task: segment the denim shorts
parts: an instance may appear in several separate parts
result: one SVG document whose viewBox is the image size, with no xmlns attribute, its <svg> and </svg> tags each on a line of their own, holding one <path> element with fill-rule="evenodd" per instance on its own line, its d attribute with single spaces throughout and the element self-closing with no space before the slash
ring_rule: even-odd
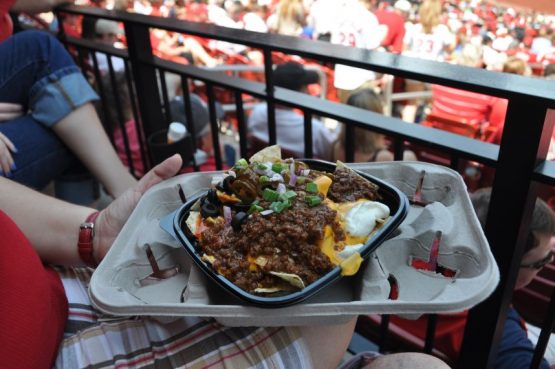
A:
<svg viewBox="0 0 555 369">
<path fill-rule="evenodd" d="M 9 102 L 23 105 L 27 114 L 11 121 L 0 122 L 0 131 L 13 142 L 18 151 L 12 154 L 15 164 L 11 178 L 30 187 L 41 189 L 51 181 L 78 162 L 71 152 L 50 128 L 74 110 L 84 104 L 99 98 L 82 74 L 65 48 L 53 37 L 46 32 L 26 31 L 14 35 L 0 44 L 0 102 Z"/>
<path fill-rule="evenodd" d="M 88 102 L 99 99 L 97 95 L 88 83 L 63 46 L 52 36 L 45 32 L 33 31 L 27 31 L 16 34 L 0 44 L 0 102 L 9 102 L 22 104 L 36 121 L 49 127 L 55 124 L 76 108 Z"/>
</svg>

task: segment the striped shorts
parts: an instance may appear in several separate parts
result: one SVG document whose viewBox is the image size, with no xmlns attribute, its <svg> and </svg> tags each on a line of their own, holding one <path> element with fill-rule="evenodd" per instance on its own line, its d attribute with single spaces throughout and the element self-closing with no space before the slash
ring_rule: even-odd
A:
<svg viewBox="0 0 555 369">
<path fill-rule="evenodd" d="M 307 369 L 313 367 L 310 360 L 310 355 L 298 329 L 293 327 L 274 327 L 268 328 L 246 327 L 224 327 L 214 320 L 194 317 L 181 318 L 168 322 L 146 317 L 126 318 L 115 319 L 105 316 L 91 305 L 88 295 L 88 285 L 92 272 L 89 268 L 58 268 L 69 301 L 69 314 L 64 336 L 54 368 L 65 369 L 88 368 L 92 369 L 109 368 L 169 368 L 213 369 L 224 368 L 259 369 L 286 368 Z"/>
</svg>

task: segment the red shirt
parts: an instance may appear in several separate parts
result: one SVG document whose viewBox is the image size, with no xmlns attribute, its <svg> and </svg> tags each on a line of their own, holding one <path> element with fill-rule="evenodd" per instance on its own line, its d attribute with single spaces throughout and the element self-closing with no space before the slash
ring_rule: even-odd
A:
<svg viewBox="0 0 555 369">
<path fill-rule="evenodd" d="M 387 26 L 388 31 L 382 42 L 382 46 L 386 47 L 390 52 L 397 53 L 401 53 L 403 50 L 403 41 L 405 34 L 405 19 L 394 11 L 385 9 L 375 11 L 374 13 L 378 20 L 379 24 Z"/>
<path fill-rule="evenodd" d="M 11 19 L 8 12 L 15 2 L 15 0 L 0 0 L 0 42 L 4 41 L 8 37 L 12 34 L 13 26 Z"/>
<path fill-rule="evenodd" d="M 0 337 L 1 367 L 6 368 L 20 368 L 49 369 L 53 366 L 63 334 L 68 312 L 68 305 L 63 286 L 57 273 L 49 268 L 45 268 L 32 246 L 17 226 L 7 215 L 0 211 L 0 290 L 2 294 L 0 301 Z"/>
</svg>

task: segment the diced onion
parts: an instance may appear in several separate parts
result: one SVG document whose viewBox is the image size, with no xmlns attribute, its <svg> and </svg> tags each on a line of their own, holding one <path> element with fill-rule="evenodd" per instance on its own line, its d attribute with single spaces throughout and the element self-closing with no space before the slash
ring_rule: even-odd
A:
<svg viewBox="0 0 555 369">
<path fill-rule="evenodd" d="M 223 209 L 223 213 L 226 226 L 227 225 L 231 224 L 232 216 L 231 212 L 231 208 L 227 206 L 224 206 Z"/>
<path fill-rule="evenodd" d="M 291 174 L 290 177 L 289 184 L 288 182 L 289 186 L 295 186 L 295 185 L 297 181 L 297 176 L 295 174 Z"/>
<path fill-rule="evenodd" d="M 279 174 L 273 174 L 271 178 L 270 177 L 270 181 L 274 182 L 278 182 L 283 183 L 284 181 L 283 177 Z"/>
<path fill-rule="evenodd" d="M 286 186 L 282 183 L 279 183 L 276 190 L 279 194 L 282 194 L 286 192 L 287 190 Z"/>
<path fill-rule="evenodd" d="M 273 213 L 274 213 L 274 211 L 270 209 L 266 209 L 268 210 L 265 210 L 259 213 L 264 216 L 269 215 Z"/>
<path fill-rule="evenodd" d="M 308 176 L 310 173 L 310 169 L 305 169 L 301 171 L 301 175 L 304 176 Z"/>
</svg>

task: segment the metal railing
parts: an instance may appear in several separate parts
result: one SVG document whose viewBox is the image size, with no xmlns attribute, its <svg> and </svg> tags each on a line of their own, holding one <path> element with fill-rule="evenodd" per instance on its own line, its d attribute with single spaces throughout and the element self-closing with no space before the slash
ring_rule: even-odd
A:
<svg viewBox="0 0 555 369">
<path fill-rule="evenodd" d="M 246 125 L 242 93 L 265 100 L 268 106 L 269 143 L 276 143 L 275 104 L 293 106 L 305 112 L 305 157 L 313 157 L 311 120 L 313 116 L 328 117 L 346 123 L 346 140 L 353 141 L 354 127 L 360 127 L 383 133 L 392 138 L 396 158 L 401 159 L 406 142 L 438 150 L 449 156 L 451 168 L 459 169 L 460 160 L 470 160 L 495 168 L 495 174 L 489 212 L 485 232 L 501 272 L 501 281 L 495 292 L 485 301 L 470 311 L 459 361 L 457 366 L 461 368 L 486 368 L 492 363 L 510 302 L 524 248 L 526 236 L 539 183 L 550 186 L 555 185 L 555 163 L 545 160 L 554 123 L 555 93 L 552 82 L 405 57 L 387 53 L 352 48 L 278 35 L 264 34 L 172 19 L 73 6 L 66 6 L 56 11 L 61 25 L 63 21 L 62 13 L 109 19 L 124 23 L 127 50 L 119 50 L 93 42 L 60 34 L 61 39 L 70 49 L 75 48 L 82 65 L 87 50 L 95 50 L 124 59 L 127 84 L 136 95 L 137 104 L 132 107 L 136 120 L 145 136 L 165 127 L 170 120 L 164 74 L 170 72 L 180 75 L 188 121 L 192 122 L 188 86 L 190 80 L 201 81 L 206 86 L 217 169 L 222 167 L 214 94 L 215 88 L 231 91 L 235 99 L 241 156 L 247 156 Z M 289 90 L 274 87 L 272 71 L 272 52 L 295 55 L 327 63 L 339 63 L 365 69 L 505 98 L 509 101 L 503 137 L 499 146 L 423 126 L 406 123 L 400 120 Z M 148 31 L 153 28 L 244 45 L 263 51 L 265 83 L 259 83 L 161 59 L 154 56 Z M 551 331 L 554 317 L 544 325 L 544 332 L 536 351 L 537 359 L 542 357 L 546 345 L 545 336 Z M 346 161 L 353 161 L 354 151 L 352 145 L 346 145 Z M 98 75 L 98 62 L 93 58 L 93 74 Z M 426 346 L 431 351 L 432 333 Z M 113 75 L 113 65 L 109 64 L 109 74 Z M 194 127 L 190 125 L 190 132 L 195 137 Z"/>
</svg>

